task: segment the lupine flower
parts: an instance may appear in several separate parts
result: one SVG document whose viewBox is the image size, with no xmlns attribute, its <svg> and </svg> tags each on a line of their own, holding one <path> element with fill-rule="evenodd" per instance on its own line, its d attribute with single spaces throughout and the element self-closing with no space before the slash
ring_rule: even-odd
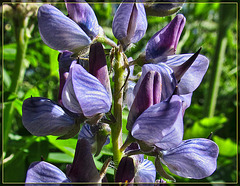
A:
<svg viewBox="0 0 240 186">
<path fill-rule="evenodd" d="M 124 0 L 120 5 L 117 10 L 114 16 L 112 27 L 113 33 L 114 35 L 119 41 L 123 47 L 124 51 L 126 49 L 129 44 L 138 42 L 144 35 L 146 31 L 147 27 L 147 20 L 145 11 L 144 6 L 142 3 L 138 3 L 137 4 L 135 0 Z"/>
<path fill-rule="evenodd" d="M 117 170 L 115 178 L 115 182 L 132 183 L 153 183 L 155 182 L 156 174 L 156 170 L 154 164 L 150 161 L 146 159 L 143 159 L 143 154 L 139 160 L 138 157 L 140 156 L 128 157 L 123 157 L 120 162 Z"/>
<path fill-rule="evenodd" d="M 22 121 L 25 128 L 32 134 L 38 136 L 54 135 L 58 136 L 66 134 L 77 126 L 75 123 L 75 116 L 74 116 L 68 111 L 65 108 L 61 107 L 49 99 L 40 97 L 32 97 L 25 100 L 24 100 L 22 108 Z"/>
<path fill-rule="evenodd" d="M 59 169 L 55 166 L 49 163 L 43 161 L 37 162 L 33 162 L 30 166 L 27 172 L 25 183 L 28 185 L 33 182 L 32 186 L 33 185 L 37 183 L 60 183 L 83 182 L 93 182 L 97 183 L 101 182 L 100 176 L 94 162 L 91 152 L 91 147 L 87 140 L 85 139 L 81 139 L 79 140 L 78 140 L 74 158 L 73 163 L 72 165 L 68 165 L 67 168 L 67 173 L 66 175 Z"/>
<path fill-rule="evenodd" d="M 99 31 L 99 27 L 97 19 L 95 14 L 93 10 L 89 4 L 84 0 L 65 0 L 68 13 L 69 17 L 77 23 L 88 36 L 92 39 L 96 37 L 98 35 Z"/>
<path fill-rule="evenodd" d="M 161 56 L 166 56 L 175 54 L 176 48 L 181 34 L 184 27 L 186 21 L 185 17 L 181 14 L 179 14 L 175 16 L 175 17 L 170 23 L 154 35 L 148 42 L 146 46 L 146 59 L 147 61 L 158 57 Z"/>
<path fill-rule="evenodd" d="M 174 94 L 170 100 L 171 101 L 164 101 L 158 104 L 152 106 L 145 110 L 136 120 L 132 128 L 131 134 L 138 142 L 142 152 L 149 154 L 157 152 L 155 166 L 159 173 L 164 177 L 168 179 L 174 180 L 173 178 L 165 173 L 163 174 L 160 162 L 161 162 L 168 166 L 169 170 L 173 173 L 182 177 L 198 179 L 201 179 L 211 175 L 216 170 L 216 162 L 218 154 L 218 146 L 212 141 L 208 139 L 191 139 L 182 141 L 183 133 L 182 105 L 180 97 Z M 145 152 L 147 148 L 149 152 Z"/>
<path fill-rule="evenodd" d="M 39 30 L 41 37 L 45 44 L 54 49 L 62 51 L 67 50 L 76 53 L 78 53 L 82 50 L 90 45 L 91 41 L 89 37 L 76 22 L 66 16 L 60 11 L 58 9 L 51 5 L 44 4 L 39 8 L 38 13 L 38 24 Z"/>
<path fill-rule="evenodd" d="M 98 79 L 86 71 L 81 65 L 74 63 L 71 64 L 69 75 L 63 89 L 62 96 L 62 101 L 64 106 L 69 110 L 74 113 L 82 113 L 85 117 L 90 118 L 95 116 L 99 114 L 105 113 L 109 111 L 111 106 L 111 101 L 108 93 L 105 88 Z"/>
<path fill-rule="evenodd" d="M 145 2 L 144 5 L 146 10 L 146 14 L 149 16 L 157 16 L 162 17 L 171 15 L 175 13 L 180 10 L 183 5 L 183 2 L 184 4 L 185 0 L 156 0 L 152 1 L 148 0 L 140 0 L 140 2 Z"/>
</svg>

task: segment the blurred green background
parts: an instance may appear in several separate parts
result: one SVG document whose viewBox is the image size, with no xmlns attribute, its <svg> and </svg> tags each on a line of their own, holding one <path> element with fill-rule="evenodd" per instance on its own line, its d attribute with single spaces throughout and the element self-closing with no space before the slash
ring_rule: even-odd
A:
<svg viewBox="0 0 240 186">
<path fill-rule="evenodd" d="M 38 30 L 36 14 L 38 8 L 42 4 L 14 5 L 12 10 L 6 3 L 3 8 L 3 17 L 1 26 L 3 31 L 3 43 L 1 54 L 3 61 L 2 65 L 1 84 L 2 89 L 1 93 L 3 100 L 1 116 L 3 123 L 2 139 L 3 149 L 1 168 L 4 183 L 23 182 L 29 165 L 34 161 L 40 161 L 41 157 L 58 167 L 65 172 L 67 164 L 72 163 L 77 137 L 69 140 L 57 140 L 55 136 L 39 137 L 32 136 L 23 126 L 21 120 L 23 100 L 31 96 L 41 96 L 57 101 L 59 83 L 58 66 L 57 59 L 59 52 L 50 48 L 42 42 Z M 237 3 L 185 3 L 179 13 L 183 13 L 187 20 L 177 48 L 176 54 L 185 53 L 194 53 L 202 46 L 201 54 L 205 55 L 210 61 L 210 65 L 202 83 L 193 95 L 191 106 L 187 109 L 184 117 L 185 129 L 184 139 L 206 137 L 213 131 L 213 140 L 219 145 L 219 153 L 217 170 L 209 177 L 202 180 L 191 180 L 173 175 L 178 182 L 192 182 L 197 183 L 201 182 L 220 183 L 236 183 L 238 178 L 237 167 L 238 145 L 237 118 L 237 75 L 238 71 L 237 60 Z M 164 17 L 148 17 L 148 29 L 143 39 L 127 52 L 127 56 L 136 59 L 144 49 L 148 40 L 175 16 Z M 108 3 L 91 3 L 99 22 L 108 37 L 117 42 L 112 33 L 111 28 L 113 17 L 118 4 Z M 96 166 L 100 169 L 103 163 L 111 154 L 111 143 L 104 147 L 100 155 L 95 158 Z M 109 168 L 107 176 L 109 181 L 113 181 L 114 168 Z M 67 14 L 64 3 L 53 4 Z M 128 111 L 124 108 L 123 115 L 123 125 L 126 125 Z M 127 131 L 123 126 L 124 138 L 126 137 Z"/>
</svg>

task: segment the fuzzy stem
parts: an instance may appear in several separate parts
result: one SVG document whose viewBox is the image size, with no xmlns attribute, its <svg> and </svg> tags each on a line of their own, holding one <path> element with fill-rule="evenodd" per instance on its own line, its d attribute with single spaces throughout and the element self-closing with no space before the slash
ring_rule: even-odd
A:
<svg viewBox="0 0 240 186">
<path fill-rule="evenodd" d="M 115 50 L 115 56 L 114 73 L 115 71 L 114 80 L 114 98 L 113 96 L 114 102 L 114 116 L 116 120 L 116 122 L 115 123 L 111 125 L 111 133 L 113 148 L 113 157 L 114 163 L 115 163 L 117 167 L 122 157 L 122 153 L 120 150 L 120 148 L 122 144 L 122 110 L 123 96 L 123 92 L 121 89 L 124 83 L 124 62 L 122 52 L 118 50 Z"/>
</svg>

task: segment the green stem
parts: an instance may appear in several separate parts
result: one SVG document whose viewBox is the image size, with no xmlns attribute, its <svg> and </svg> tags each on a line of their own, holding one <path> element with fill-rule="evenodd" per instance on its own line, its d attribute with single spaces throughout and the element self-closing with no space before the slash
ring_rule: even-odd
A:
<svg viewBox="0 0 240 186">
<path fill-rule="evenodd" d="M 25 69 L 26 71 L 26 66 L 24 62 L 26 54 L 28 43 L 29 37 L 27 33 L 28 29 L 28 27 L 29 17 L 24 17 L 18 16 L 19 19 L 15 19 L 14 22 L 15 33 L 16 41 L 17 48 L 16 49 L 17 51 L 15 61 L 15 65 L 13 71 L 13 73 L 11 79 L 12 80 L 11 85 L 8 91 L 14 94 L 17 94 L 18 88 L 21 83 L 22 83 L 24 77 Z M 14 108 L 14 104 L 13 102 L 9 102 L 4 105 L 4 149 L 6 149 L 6 145 L 8 140 L 8 135 L 11 129 L 14 113 L 15 109 Z"/>
<path fill-rule="evenodd" d="M 232 22 L 232 14 L 234 9 L 235 8 L 230 6 L 232 5 L 220 5 L 219 23 L 217 39 L 216 47 L 214 56 L 211 69 L 212 70 L 211 74 L 209 87 L 206 99 L 205 106 L 205 115 L 208 117 L 213 117 L 214 115 L 217 101 L 218 93 L 220 82 L 221 74 L 223 66 L 223 63 L 225 59 L 225 53 L 227 45 L 227 41 L 226 34 L 227 30 Z"/>
<path fill-rule="evenodd" d="M 115 71 L 114 80 L 114 98 L 113 96 L 114 102 L 114 116 L 116 120 L 116 122 L 115 123 L 111 125 L 111 133 L 113 148 L 113 157 L 114 163 L 115 163 L 117 167 L 122 157 L 122 153 L 120 150 L 120 148 L 122 144 L 122 110 L 123 96 L 123 92 L 121 89 L 124 83 L 124 64 L 123 55 L 121 51 L 116 50 L 115 52 L 115 56 L 114 73 Z"/>
</svg>

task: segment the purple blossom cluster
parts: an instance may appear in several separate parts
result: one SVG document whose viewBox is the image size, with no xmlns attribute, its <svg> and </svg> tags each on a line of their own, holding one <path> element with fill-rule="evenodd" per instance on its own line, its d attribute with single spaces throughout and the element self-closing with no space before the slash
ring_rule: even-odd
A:
<svg viewBox="0 0 240 186">
<path fill-rule="evenodd" d="M 111 135 L 111 125 L 115 124 L 114 117 L 111 112 L 112 100 L 116 94 L 111 88 L 107 62 L 103 45 L 97 40 L 104 35 L 91 6 L 82 0 L 71 1 L 65 0 L 68 16 L 66 16 L 54 6 L 47 4 L 42 5 L 38 11 L 38 26 L 42 40 L 50 47 L 59 51 L 59 73 L 60 77 L 58 103 L 43 97 L 31 97 L 25 100 L 22 108 L 23 114 L 22 119 L 24 127 L 32 134 L 38 136 L 54 135 L 61 139 L 67 139 L 78 135 L 78 140 L 72 165 L 68 165 L 66 174 L 56 167 L 45 161 L 34 162 L 29 167 L 26 178 L 26 183 L 56 183 L 93 182 L 98 185 L 106 181 L 105 170 L 98 171 L 94 163 L 92 153 L 96 156 L 100 153 L 103 146 L 109 143 Z M 127 122 L 128 137 L 120 149 L 123 153 L 121 160 L 116 168 L 115 181 L 127 183 L 148 183 L 153 186 L 156 181 L 156 171 L 164 179 L 175 181 L 175 179 L 165 171 L 162 165 L 166 166 L 171 173 L 185 178 L 200 179 L 210 176 L 217 168 L 218 145 L 210 139 L 200 138 L 183 140 L 184 130 L 183 118 L 186 110 L 190 105 L 192 94 L 200 84 L 207 70 L 209 63 L 208 59 L 200 53 L 201 48 L 195 54 L 175 54 L 179 39 L 184 27 L 186 20 L 182 14 L 177 14 L 171 22 L 155 34 L 147 43 L 144 52 L 136 59 L 131 61 L 128 65 L 138 65 L 142 67 L 141 76 L 136 83 L 126 80 L 129 91 L 127 91 L 126 101 L 128 105 L 129 111 Z M 137 43 L 145 35 L 147 28 L 147 13 L 156 14 L 156 8 L 163 9 L 164 16 L 174 13 L 166 6 L 150 6 L 142 1 L 138 2 L 132 0 L 121 3 L 115 13 L 112 25 L 113 34 L 119 41 L 113 47 L 123 53 L 133 43 Z M 155 157 L 155 163 L 145 158 L 149 156 Z M 87 58 L 87 62 L 83 60 L 82 56 Z"/>
</svg>

